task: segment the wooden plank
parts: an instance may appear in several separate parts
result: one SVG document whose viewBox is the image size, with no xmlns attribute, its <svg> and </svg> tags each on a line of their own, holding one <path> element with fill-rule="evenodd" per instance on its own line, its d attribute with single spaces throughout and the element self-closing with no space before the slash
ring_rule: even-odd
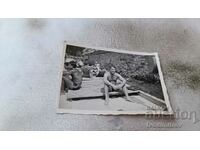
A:
<svg viewBox="0 0 200 150">
<path fill-rule="evenodd" d="M 74 100 L 72 101 L 81 100 L 87 100 L 92 99 L 90 100 L 100 98 L 100 99 L 104 99 L 105 95 L 104 97 L 104 94 L 100 94 L 100 95 L 89 96 L 79 97 L 68 98 L 68 100 Z M 116 92 L 110 92 L 109 95 L 110 98 L 114 98 L 126 96 L 122 93 Z M 131 91 L 133 92 L 129 92 L 129 96 L 138 95 L 139 95 L 139 91 Z"/>
</svg>

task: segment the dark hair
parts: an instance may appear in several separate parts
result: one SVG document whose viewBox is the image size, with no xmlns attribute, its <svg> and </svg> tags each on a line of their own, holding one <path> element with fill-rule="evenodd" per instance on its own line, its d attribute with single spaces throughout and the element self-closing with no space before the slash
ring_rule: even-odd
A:
<svg viewBox="0 0 200 150">
<path fill-rule="evenodd" d="M 110 70 L 112 67 L 116 69 L 116 66 L 115 65 L 110 63 L 110 65 L 109 63 L 107 68 Z"/>
<path fill-rule="evenodd" d="M 71 61 L 70 63 L 74 69 L 75 67 L 76 69 L 77 65 L 75 61 Z"/>
<path fill-rule="evenodd" d="M 70 64 L 67 62 L 65 62 L 64 65 L 67 66 Z"/>
</svg>

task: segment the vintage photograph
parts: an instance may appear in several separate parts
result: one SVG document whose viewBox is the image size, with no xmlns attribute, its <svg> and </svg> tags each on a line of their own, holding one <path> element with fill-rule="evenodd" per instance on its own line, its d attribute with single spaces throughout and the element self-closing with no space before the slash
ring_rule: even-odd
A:
<svg viewBox="0 0 200 150">
<path fill-rule="evenodd" d="M 86 46 L 80 46 L 65 43 L 62 65 L 60 96 L 58 104 L 58 113 L 96 114 L 112 115 L 129 114 L 160 114 L 169 115 L 173 114 L 163 77 L 160 64 L 159 58 L 157 53 L 146 53 L 112 49 L 100 48 L 94 48 Z"/>
</svg>

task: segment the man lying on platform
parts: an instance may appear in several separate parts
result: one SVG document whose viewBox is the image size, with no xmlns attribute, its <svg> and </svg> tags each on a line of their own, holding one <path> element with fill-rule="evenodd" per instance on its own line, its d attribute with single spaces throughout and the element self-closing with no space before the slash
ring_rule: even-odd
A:
<svg viewBox="0 0 200 150">
<path fill-rule="evenodd" d="M 113 91 L 122 92 L 125 94 L 126 98 L 127 101 L 136 102 L 130 98 L 128 94 L 128 91 L 126 85 L 126 81 L 120 74 L 116 73 L 116 69 L 114 65 L 112 65 L 109 67 L 109 71 L 104 74 L 104 83 L 105 99 L 105 105 L 108 105 L 109 101 L 109 92 L 115 92 Z"/>
<path fill-rule="evenodd" d="M 92 78 L 91 79 L 95 77 L 103 77 L 105 72 L 107 71 L 105 69 L 101 69 L 100 64 L 96 61 L 93 63 L 95 64 L 91 64 L 89 65 L 86 59 L 85 64 L 82 68 L 83 72 L 83 76 L 88 78 Z"/>
</svg>

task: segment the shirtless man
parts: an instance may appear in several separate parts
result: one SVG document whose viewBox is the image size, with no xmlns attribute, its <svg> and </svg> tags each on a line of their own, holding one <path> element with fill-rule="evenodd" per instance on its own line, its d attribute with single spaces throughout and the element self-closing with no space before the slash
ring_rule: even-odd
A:
<svg viewBox="0 0 200 150">
<path fill-rule="evenodd" d="M 93 68 L 93 76 L 99 77 L 103 77 L 106 71 L 105 69 L 101 69 L 100 64 L 96 61 L 95 60 L 95 64 Z"/>
<path fill-rule="evenodd" d="M 106 72 L 104 75 L 104 82 L 105 98 L 105 105 L 108 105 L 109 101 L 109 92 L 116 91 L 120 91 L 118 92 L 122 91 L 125 94 L 127 102 L 128 101 L 134 102 L 135 101 L 131 100 L 128 94 L 127 88 L 126 85 L 126 81 L 120 74 L 116 73 L 116 70 L 114 66 L 111 66 L 109 72 Z"/>
<path fill-rule="evenodd" d="M 62 78 L 64 85 L 65 89 L 64 89 L 67 93 L 68 91 L 69 90 L 77 90 L 81 88 L 82 82 L 82 75 L 83 75 L 82 71 L 80 67 L 77 67 L 77 66 L 76 62 L 70 62 L 69 64 L 65 66 L 65 69 L 63 73 L 63 78 Z"/>
</svg>

